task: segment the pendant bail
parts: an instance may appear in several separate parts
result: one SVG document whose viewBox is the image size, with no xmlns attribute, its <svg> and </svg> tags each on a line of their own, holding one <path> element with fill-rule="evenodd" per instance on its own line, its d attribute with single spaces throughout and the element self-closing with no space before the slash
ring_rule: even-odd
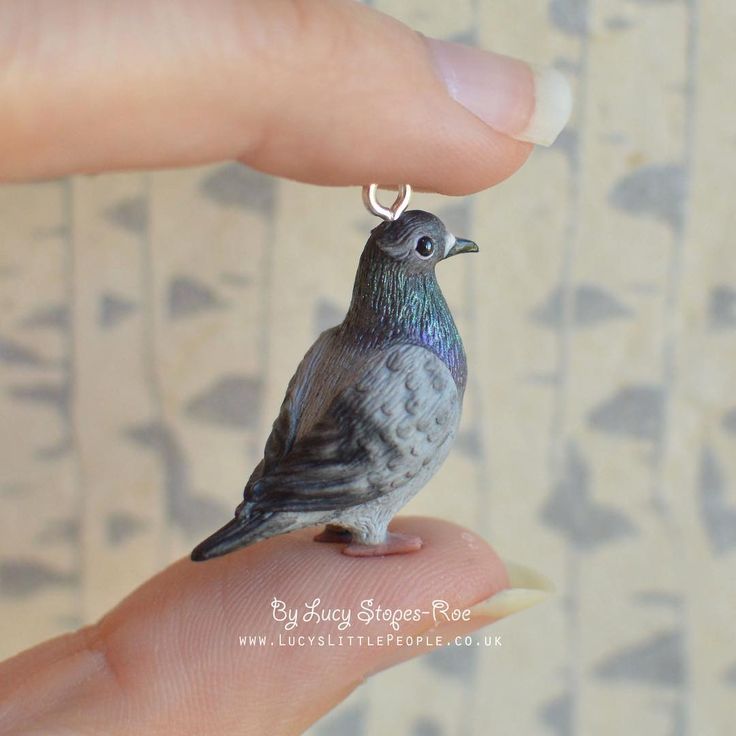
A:
<svg viewBox="0 0 736 736">
<path fill-rule="evenodd" d="M 362 196 L 364 204 L 370 213 L 381 218 L 386 221 L 393 221 L 399 218 L 406 209 L 409 203 L 412 191 L 410 185 L 406 184 L 399 185 L 397 195 L 393 203 L 387 208 L 378 201 L 378 184 L 373 183 L 362 187 Z"/>
</svg>

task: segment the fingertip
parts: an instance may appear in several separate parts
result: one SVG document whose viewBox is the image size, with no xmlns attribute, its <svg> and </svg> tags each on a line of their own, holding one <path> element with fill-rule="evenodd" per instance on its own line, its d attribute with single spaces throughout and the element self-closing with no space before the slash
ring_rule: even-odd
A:
<svg viewBox="0 0 736 736">
<path fill-rule="evenodd" d="M 529 158 L 534 148 L 533 144 L 517 141 L 486 128 L 478 137 L 478 141 L 471 143 L 465 140 L 461 149 L 455 153 L 450 153 L 436 162 L 437 170 L 428 166 L 424 171 L 417 171 L 416 179 L 420 183 L 414 188 L 418 190 L 452 196 L 467 196 L 486 190 L 503 182 L 519 170 Z"/>
</svg>

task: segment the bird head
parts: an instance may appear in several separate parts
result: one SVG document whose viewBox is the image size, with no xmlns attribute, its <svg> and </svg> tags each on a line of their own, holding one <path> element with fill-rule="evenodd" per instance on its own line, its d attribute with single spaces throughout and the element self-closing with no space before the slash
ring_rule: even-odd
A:
<svg viewBox="0 0 736 736">
<path fill-rule="evenodd" d="M 401 268 L 408 274 L 418 274 L 431 272 L 439 261 L 460 253 L 477 252 L 479 248 L 473 241 L 455 237 L 435 215 L 419 210 L 404 212 L 396 221 L 387 221 L 380 224 L 372 231 L 372 239 L 376 247 L 381 253 L 400 264 Z"/>
</svg>

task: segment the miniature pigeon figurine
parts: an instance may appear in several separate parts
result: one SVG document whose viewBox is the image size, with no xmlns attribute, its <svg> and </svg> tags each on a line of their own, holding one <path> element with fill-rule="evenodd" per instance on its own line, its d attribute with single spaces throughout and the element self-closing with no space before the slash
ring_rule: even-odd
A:
<svg viewBox="0 0 736 736">
<path fill-rule="evenodd" d="M 249 479 L 233 519 L 192 550 L 192 560 L 201 561 L 216 557 L 266 538 L 313 525 L 327 525 L 315 541 L 346 542 L 345 554 L 356 556 L 387 555 L 419 550 L 421 538 L 387 531 L 390 520 L 434 475 L 449 453 L 459 422 L 468 369 L 462 341 L 435 276 L 435 264 L 451 256 L 479 250 L 474 242 L 453 236 L 435 215 L 415 209 L 374 227 L 362 253 L 348 313 L 341 324 L 322 333 L 306 354 L 291 381 L 265 447 L 264 455 Z"/>
</svg>

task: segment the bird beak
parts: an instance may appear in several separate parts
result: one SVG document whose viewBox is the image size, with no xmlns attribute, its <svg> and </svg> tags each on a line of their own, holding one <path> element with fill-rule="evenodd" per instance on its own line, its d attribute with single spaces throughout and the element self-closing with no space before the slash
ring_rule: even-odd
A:
<svg viewBox="0 0 736 736">
<path fill-rule="evenodd" d="M 445 257 L 446 258 L 462 253 L 478 252 L 479 250 L 478 246 L 474 241 L 461 238 L 455 238 L 455 241 L 453 245 L 446 254 Z"/>
</svg>

